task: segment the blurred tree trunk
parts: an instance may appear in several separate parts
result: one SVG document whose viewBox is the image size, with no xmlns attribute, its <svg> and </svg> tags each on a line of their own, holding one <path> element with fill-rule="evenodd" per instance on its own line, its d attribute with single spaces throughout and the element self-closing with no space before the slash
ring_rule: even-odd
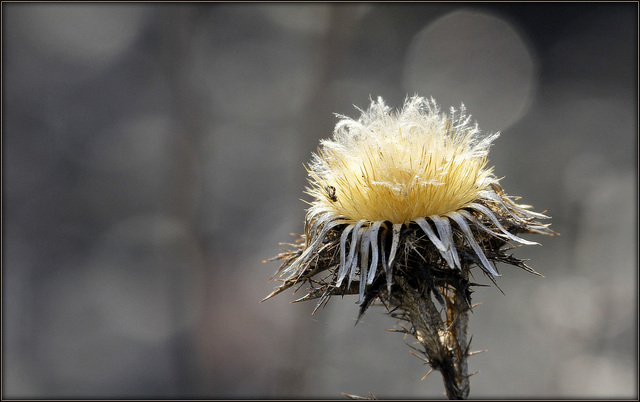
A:
<svg viewBox="0 0 640 402">
<path fill-rule="evenodd" d="M 163 267 L 175 277 L 172 286 L 171 316 L 174 325 L 180 326 L 187 310 L 188 292 L 197 290 L 178 286 L 184 283 L 200 283 L 189 279 L 194 273 L 206 276 L 209 270 L 202 266 L 188 266 L 192 261 L 201 261 L 200 256 L 206 243 L 198 223 L 198 217 L 200 213 L 199 203 L 202 185 L 200 145 L 207 126 L 203 118 L 210 102 L 197 67 L 198 58 L 204 50 L 197 34 L 203 27 L 208 8 L 191 5 L 167 6 L 161 8 L 159 22 L 162 40 L 158 47 L 162 54 L 165 77 L 173 102 L 171 106 L 174 129 L 167 160 L 166 192 L 160 207 L 162 214 L 178 220 L 183 224 L 186 231 L 194 236 L 196 244 L 179 243 L 160 251 L 160 264 L 178 264 L 178 267 Z M 201 371 L 197 366 L 197 348 L 195 344 L 195 329 L 180 334 L 172 340 L 173 358 L 177 395 L 183 397 L 197 396 L 204 391 L 203 383 L 205 379 L 199 378 Z M 205 286 L 211 280 L 205 280 L 201 286 Z"/>
</svg>

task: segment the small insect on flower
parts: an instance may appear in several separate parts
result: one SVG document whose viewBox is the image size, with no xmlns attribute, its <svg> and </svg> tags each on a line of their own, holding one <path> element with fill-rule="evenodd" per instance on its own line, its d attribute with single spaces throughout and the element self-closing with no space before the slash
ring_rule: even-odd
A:
<svg viewBox="0 0 640 402">
<path fill-rule="evenodd" d="M 338 199 L 336 196 L 336 191 L 335 187 L 327 185 L 325 188 L 329 197 L 330 200 L 337 203 Z"/>
<path fill-rule="evenodd" d="M 500 275 L 494 264 L 500 262 L 515 265 L 534 273 L 523 261 L 505 253 L 508 242 L 530 245 L 537 243 L 518 237 L 519 233 L 553 234 L 549 227 L 534 220 L 549 217 L 529 210 L 530 206 L 517 204 L 505 194 L 491 168 L 487 168 L 489 147 L 499 134 L 483 134 L 465 113 L 464 105 L 457 111 L 452 108 L 449 114 L 442 113 L 434 100 L 416 96 L 406 99 L 403 109 L 394 112 L 380 97 L 356 120 L 340 115 L 332 139 L 322 140 L 308 167 L 309 185 L 306 192 L 312 197 L 305 221 L 305 233 L 293 248 L 275 257 L 283 262 L 277 273 L 287 278 L 267 299 L 297 284 L 309 283 L 309 293 L 300 300 L 320 298 L 319 305 L 335 294 L 358 294 L 362 312 L 377 297 L 390 297 L 397 276 L 427 284 L 441 301 L 440 289 L 457 285 L 468 291 L 467 274 L 472 266 L 477 266 L 492 279 Z"/>
</svg>

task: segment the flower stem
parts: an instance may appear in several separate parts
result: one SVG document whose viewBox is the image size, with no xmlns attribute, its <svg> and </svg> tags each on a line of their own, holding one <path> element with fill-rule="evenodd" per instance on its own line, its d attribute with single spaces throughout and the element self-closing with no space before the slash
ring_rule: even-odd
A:
<svg viewBox="0 0 640 402">
<path fill-rule="evenodd" d="M 468 397 L 470 388 L 467 361 L 468 353 L 467 332 L 469 308 L 463 295 L 454 289 L 447 289 L 445 296 L 446 311 L 443 318 L 433 300 L 429 291 L 423 286 L 414 287 L 403 277 L 398 276 L 396 283 L 399 291 L 394 295 L 398 302 L 397 309 L 402 312 L 402 318 L 410 323 L 412 328 L 410 333 L 417 339 L 419 344 L 425 349 L 420 351 L 426 356 L 426 360 L 433 369 L 441 372 L 448 399 L 464 399 Z"/>
</svg>

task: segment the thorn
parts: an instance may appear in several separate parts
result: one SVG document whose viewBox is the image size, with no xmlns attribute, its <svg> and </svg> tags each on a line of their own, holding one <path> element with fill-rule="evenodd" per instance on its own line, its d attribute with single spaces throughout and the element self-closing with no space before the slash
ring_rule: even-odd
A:
<svg viewBox="0 0 640 402">
<path fill-rule="evenodd" d="M 429 364 L 429 360 L 428 359 L 424 357 L 419 355 L 412 351 L 408 351 L 411 352 L 409 353 L 416 357 L 425 362 L 423 363 L 425 364 Z"/>
<path fill-rule="evenodd" d="M 481 353 L 486 352 L 489 350 L 487 349 L 483 349 L 485 350 L 481 350 L 470 352 L 466 355 L 468 356 L 473 356 Z"/>
<path fill-rule="evenodd" d="M 269 299 L 282 292 L 285 289 L 279 289 L 279 288 L 273 291 L 273 292 L 259 302 L 261 303 Z"/>
<path fill-rule="evenodd" d="M 475 375 L 479 373 L 480 372 L 479 370 L 466 376 L 466 378 L 470 378 L 470 377 Z"/>
<path fill-rule="evenodd" d="M 297 303 L 308 300 L 310 297 L 310 295 L 308 294 L 298 299 L 292 301 L 289 303 Z"/>
<path fill-rule="evenodd" d="M 430 369 L 421 379 L 421 381 L 425 380 L 427 377 L 428 376 L 433 372 L 433 369 Z"/>
<path fill-rule="evenodd" d="M 472 308 L 473 308 L 477 307 L 483 304 L 482 302 L 479 302 L 474 304 L 473 303 Z"/>
</svg>

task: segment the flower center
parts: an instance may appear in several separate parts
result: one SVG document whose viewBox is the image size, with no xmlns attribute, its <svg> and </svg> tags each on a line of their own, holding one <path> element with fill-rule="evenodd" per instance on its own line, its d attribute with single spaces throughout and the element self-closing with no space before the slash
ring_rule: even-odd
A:
<svg viewBox="0 0 640 402">
<path fill-rule="evenodd" d="M 312 191 L 318 202 L 325 204 L 325 208 L 354 221 L 390 221 L 394 223 L 408 223 L 418 218 L 434 215 L 442 215 L 459 209 L 468 203 L 479 197 L 479 192 L 486 187 L 486 179 L 492 170 L 484 170 L 487 161 L 485 156 L 476 157 L 470 155 L 466 146 L 458 147 L 435 147 L 428 151 L 424 145 L 419 148 L 404 146 L 397 146 L 383 150 L 364 147 L 354 154 L 352 149 L 348 158 L 333 149 L 323 150 L 323 156 L 328 169 L 322 178 L 315 176 L 315 187 L 317 191 Z"/>
</svg>

